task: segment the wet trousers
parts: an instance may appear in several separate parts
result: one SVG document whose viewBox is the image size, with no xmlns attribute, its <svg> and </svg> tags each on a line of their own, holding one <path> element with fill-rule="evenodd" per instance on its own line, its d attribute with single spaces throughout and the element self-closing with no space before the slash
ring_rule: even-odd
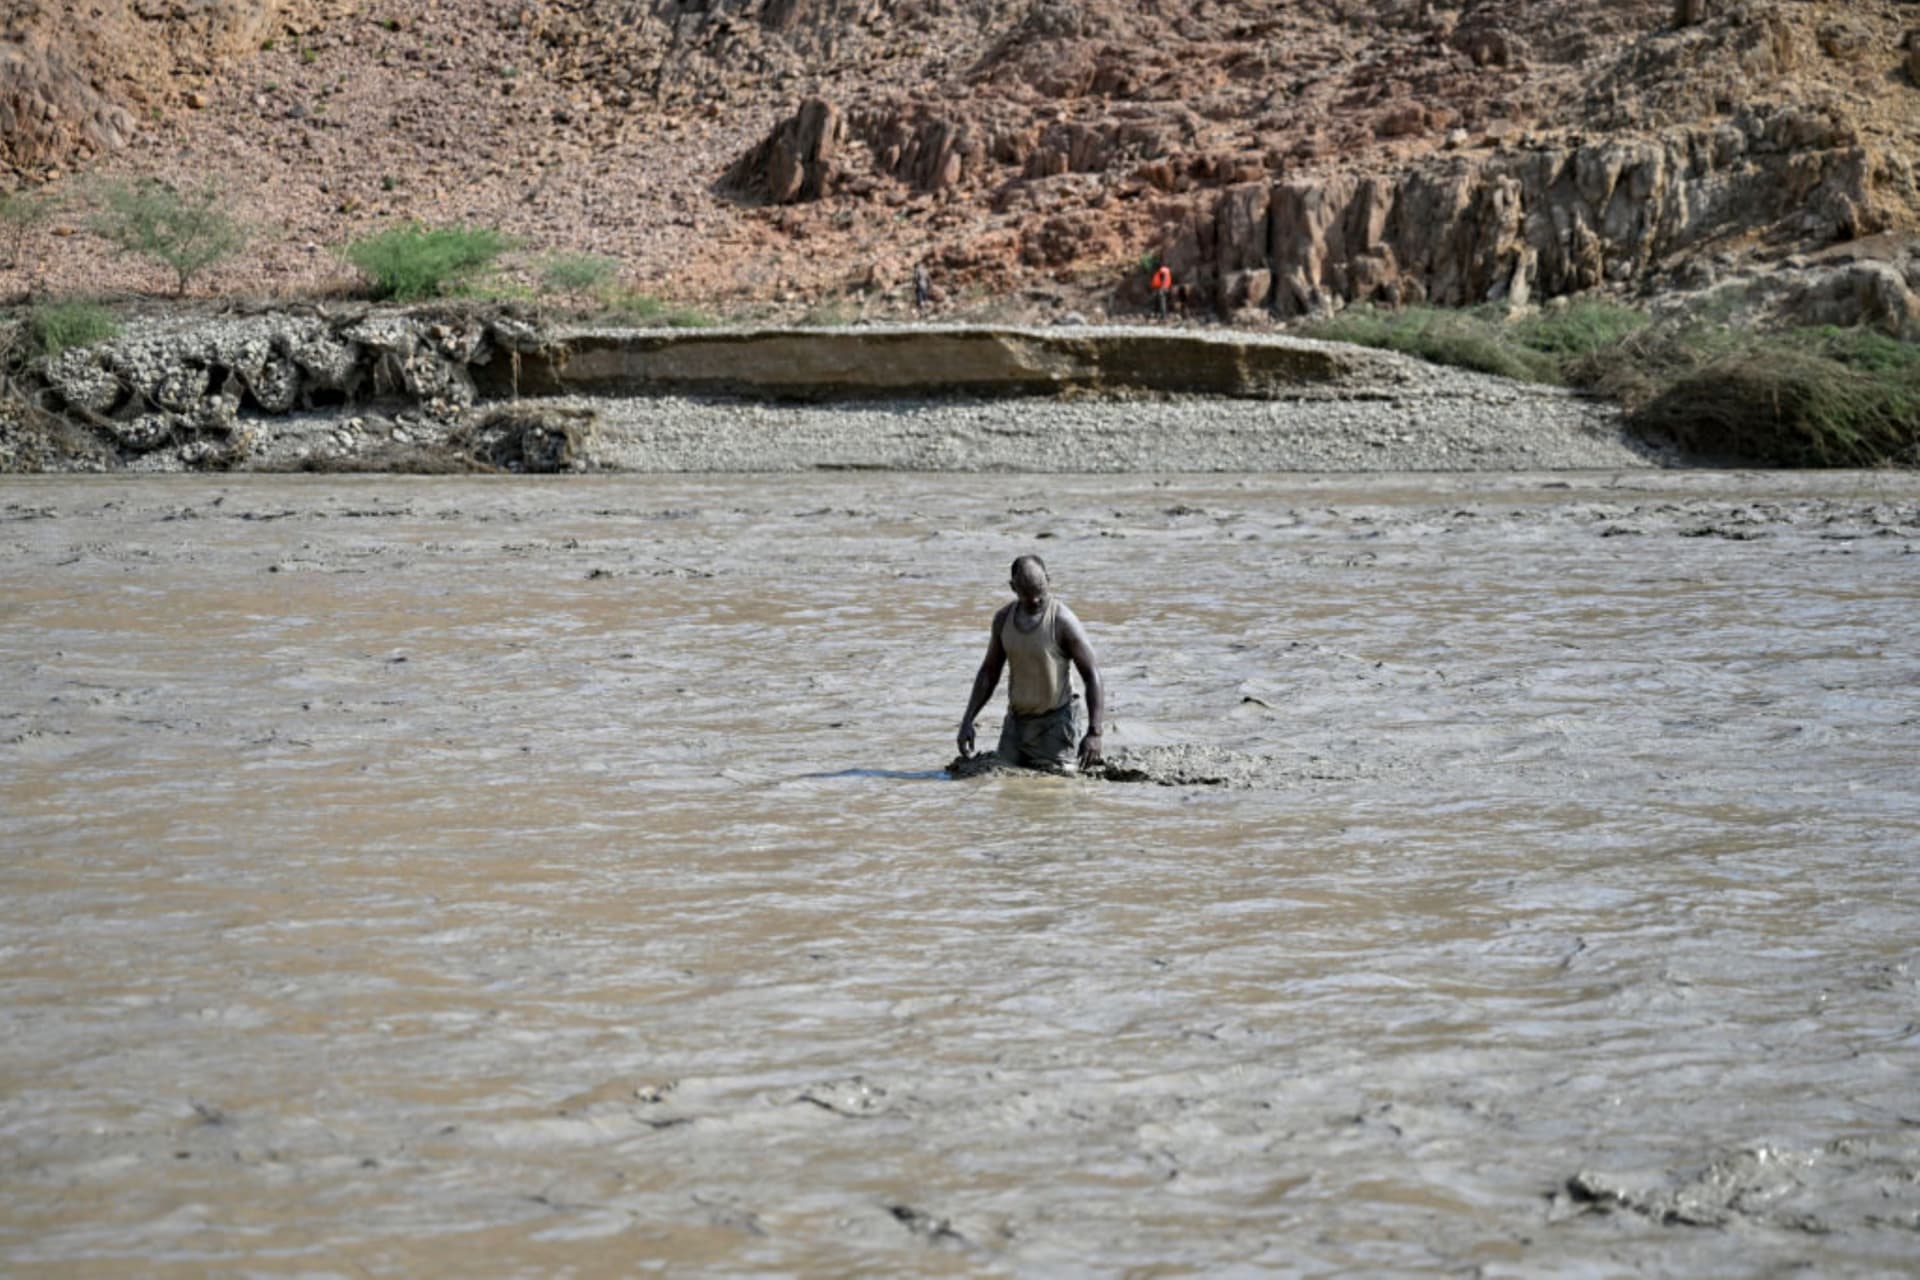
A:
<svg viewBox="0 0 1920 1280">
<path fill-rule="evenodd" d="M 1051 712 L 1023 715 L 1008 709 L 1002 724 L 996 755 L 1006 763 L 1023 767 L 1062 771 L 1072 768 L 1077 760 L 1079 737 L 1078 697 L 1073 697 Z"/>
</svg>

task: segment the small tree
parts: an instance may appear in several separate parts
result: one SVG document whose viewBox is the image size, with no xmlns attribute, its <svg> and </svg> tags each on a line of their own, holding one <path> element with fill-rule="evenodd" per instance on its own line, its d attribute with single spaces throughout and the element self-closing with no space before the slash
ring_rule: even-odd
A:
<svg viewBox="0 0 1920 1280">
<path fill-rule="evenodd" d="M 33 229 L 50 219 L 60 209 L 60 201 L 44 191 L 17 190 L 0 196 L 0 226 L 4 226 L 8 249 L 8 268 L 17 269 L 22 263 L 26 239 Z"/>
<path fill-rule="evenodd" d="M 562 254 L 547 258 L 540 269 L 540 283 L 546 291 L 571 295 L 577 300 L 596 298 L 604 301 L 621 265 L 615 259 L 589 254 Z"/>
<path fill-rule="evenodd" d="M 221 208 L 224 197 L 212 183 L 184 192 L 156 178 L 107 185 L 100 191 L 101 210 L 93 220 L 92 229 L 119 250 L 163 264 L 176 274 L 176 293 L 184 295 L 191 279 L 203 270 L 236 255 L 246 242 L 245 228 Z"/>
</svg>

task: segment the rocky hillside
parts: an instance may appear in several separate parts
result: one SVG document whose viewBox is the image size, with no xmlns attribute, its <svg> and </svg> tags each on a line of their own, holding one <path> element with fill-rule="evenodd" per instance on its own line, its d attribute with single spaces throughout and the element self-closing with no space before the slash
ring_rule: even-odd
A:
<svg viewBox="0 0 1920 1280">
<path fill-rule="evenodd" d="M 977 307 L 1119 309 L 1141 305 L 1144 254 L 1167 259 L 1190 309 L 1286 316 L 1347 301 L 1523 302 L 1585 290 L 1694 287 L 1751 264 L 1860 243 L 1897 257 L 1920 227 L 1920 6 L 1891 0 L 1463 0 L 546 0 L 99 0 L 85 5 L 9 0 L 0 63 L 0 156 L 19 180 L 75 195 L 75 208 L 41 233 L 3 288 L 46 292 L 165 287 L 85 234 L 76 174 L 206 177 L 261 229 L 248 256 L 203 289 L 287 293 L 337 288 L 346 275 L 331 247 L 397 219 L 486 222 L 521 236 L 527 251 L 586 250 L 620 258 L 633 285 L 710 306 L 840 300 L 849 311 L 897 309 L 914 262 L 926 261 L 945 299 Z"/>
</svg>

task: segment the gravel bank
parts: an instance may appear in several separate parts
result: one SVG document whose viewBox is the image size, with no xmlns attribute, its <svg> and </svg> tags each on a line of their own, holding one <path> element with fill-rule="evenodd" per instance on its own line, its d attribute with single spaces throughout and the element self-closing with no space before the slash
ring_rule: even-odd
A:
<svg viewBox="0 0 1920 1280">
<path fill-rule="evenodd" d="M 679 398 L 609 399 L 565 398 L 544 402 L 556 408 L 593 410 L 599 423 L 585 450 L 594 469 L 646 472 L 781 471 L 833 468 L 933 471 L 1134 472 L 1302 471 L 1311 472 L 1568 470 L 1659 467 L 1674 460 L 1629 436 L 1615 407 L 1560 391 L 1400 360 L 1388 381 L 1305 391 L 1284 401 L 1173 397 L 891 401 L 832 405 L 791 405 Z"/>
<path fill-rule="evenodd" d="M 1114 473 L 1476 471 L 1480 472 L 1645 469 L 1673 465 L 1679 460 L 1630 436 L 1615 407 L 1557 391 L 1442 371 L 1426 385 L 1369 398 L 1344 391 L 1279 401 L 1180 397 L 1101 398 L 921 399 L 812 404 L 674 397 L 553 397 L 516 402 L 529 418 L 589 424 L 572 470 L 639 473 L 770 472 L 861 469 L 936 472 Z M 282 470 L 318 462 L 408 471 L 460 429 L 456 422 L 410 412 L 399 416 L 311 414 L 261 423 L 253 456 L 239 469 Z"/>
</svg>

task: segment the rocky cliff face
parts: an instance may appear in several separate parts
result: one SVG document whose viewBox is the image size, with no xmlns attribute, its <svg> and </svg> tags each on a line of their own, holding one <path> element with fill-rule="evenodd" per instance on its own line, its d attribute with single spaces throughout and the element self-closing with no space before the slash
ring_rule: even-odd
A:
<svg viewBox="0 0 1920 1280">
<path fill-rule="evenodd" d="M 1050 0 L 1033 5 L 938 95 L 908 93 L 845 105 L 817 95 L 728 171 L 727 189 L 745 198 L 792 204 L 890 196 L 889 184 L 1015 215 L 938 255 L 953 274 L 992 277 L 1033 270 L 1070 275 L 1096 264 L 1122 278 L 1121 299 L 1143 300 L 1127 258 L 1151 250 L 1171 265 L 1189 306 L 1226 311 L 1266 308 L 1283 317 L 1354 301 L 1518 304 L 1604 286 L 1640 288 L 1696 284 L 1754 251 L 1804 249 L 1920 225 L 1920 193 L 1912 164 L 1920 91 L 1905 69 L 1915 47 L 1899 5 L 1794 3 L 1570 4 L 1228 5 L 1240 21 L 1176 21 L 1151 4 L 1122 12 Z"/>
<path fill-rule="evenodd" d="M 1862 147 L 1854 130 L 1830 113 L 1791 107 L 1745 110 L 1716 124 L 1599 141 L 1427 159 L 1387 174 L 1339 173 L 1236 186 L 1201 204 L 1166 242 L 1166 260 L 1197 295 L 1225 310 L 1268 308 L 1284 318 L 1354 301 L 1462 306 L 1503 300 L 1514 305 L 1606 286 L 1694 285 L 1711 279 L 1714 258 L 1741 244 L 1824 245 L 1911 224 L 1916 178 L 1907 156 Z"/>
<path fill-rule="evenodd" d="M 338 260 L 323 249 L 396 220 L 488 222 L 541 250 L 576 249 L 620 257 L 639 286 L 705 304 L 900 299 L 916 262 L 931 267 L 937 294 L 1086 312 L 1144 305 L 1143 257 L 1164 257 L 1190 310 L 1292 314 L 1353 301 L 1533 301 L 1593 288 L 1678 288 L 1857 237 L 1920 232 L 1920 9 L 1902 0 L 830 0 L 271 0 L 0 0 L 0 158 L 23 181 L 73 169 L 214 177 L 258 226 L 253 262 L 212 287 L 272 290 L 338 284 Z M 114 286 L 96 242 L 41 235 L 11 286 L 57 292 Z"/>
</svg>

